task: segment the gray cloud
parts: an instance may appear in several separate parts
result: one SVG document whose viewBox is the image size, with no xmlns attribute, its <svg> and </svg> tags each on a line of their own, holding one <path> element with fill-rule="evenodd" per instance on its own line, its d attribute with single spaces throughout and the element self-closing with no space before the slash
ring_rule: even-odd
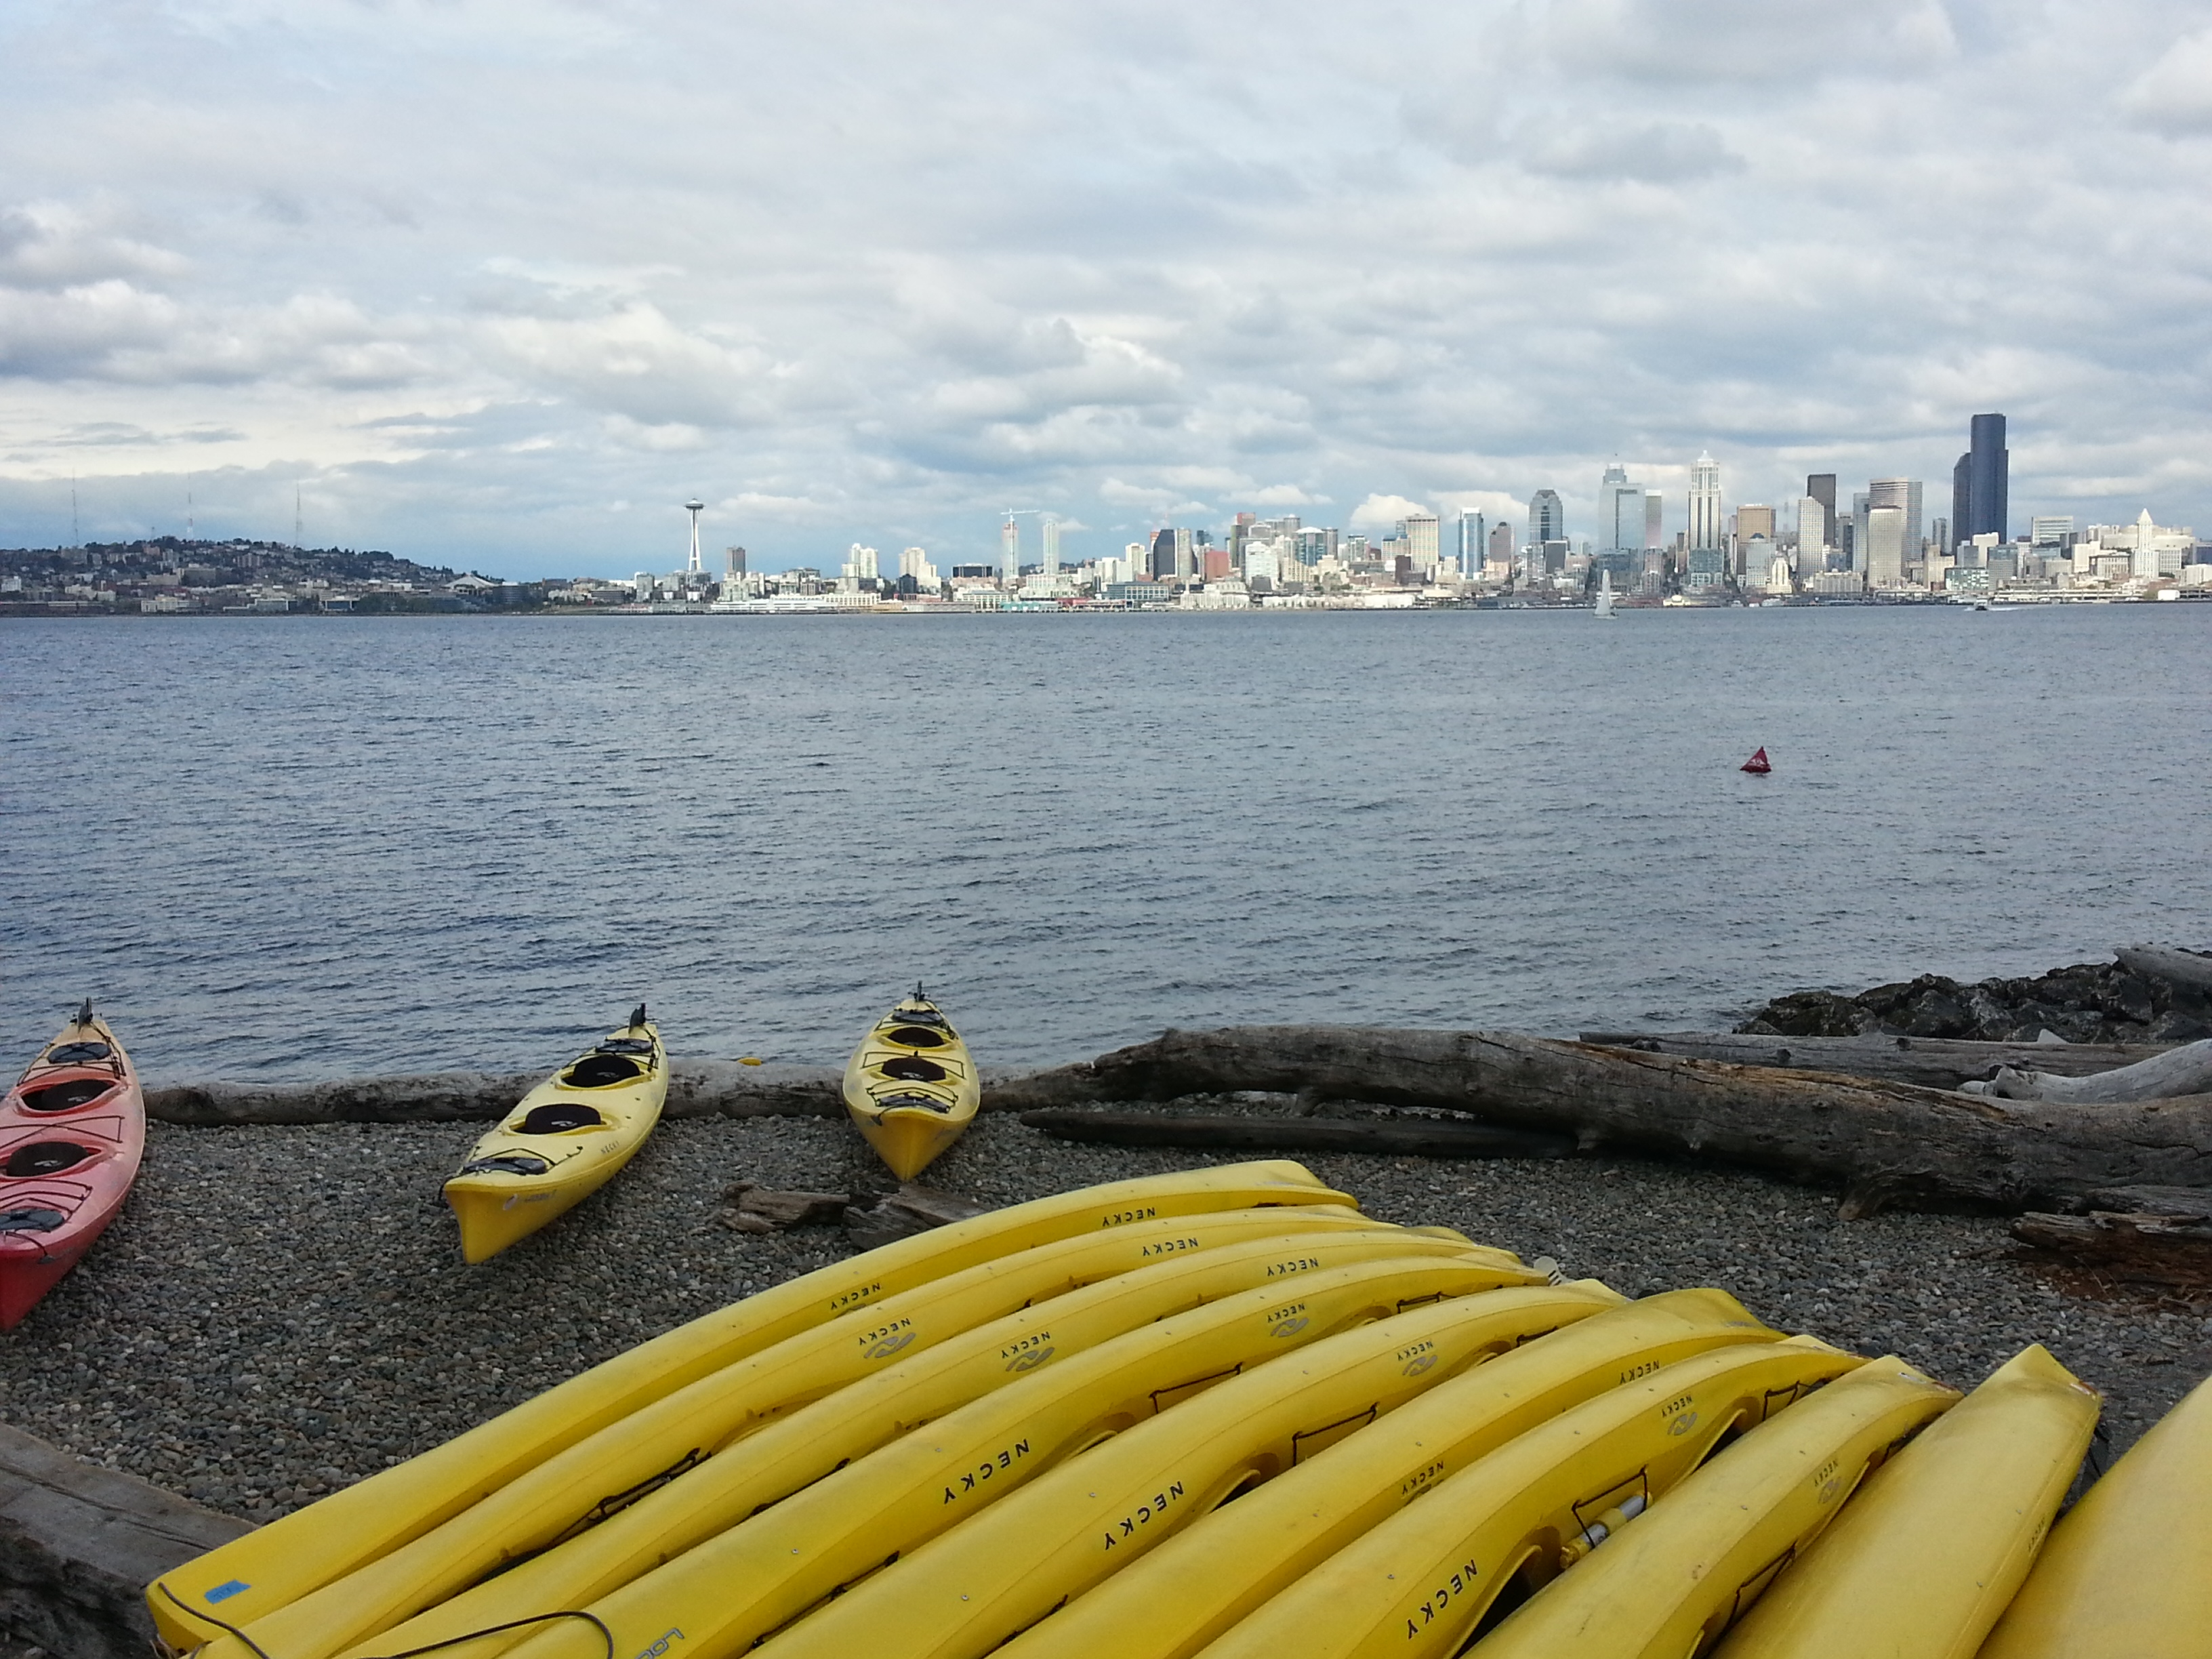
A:
<svg viewBox="0 0 2212 1659">
<path fill-rule="evenodd" d="M 83 499 L 141 532 L 182 497 L 179 434 L 191 433 L 202 524 L 287 528 L 295 483 L 343 537 L 496 568 L 635 568 L 682 542 L 689 495 L 763 560 L 826 561 L 851 539 L 987 556 L 1008 501 L 1079 516 L 1085 545 L 1117 546 L 1163 514 L 1272 507 L 1322 519 L 1370 499 L 1500 502 L 1550 484 L 1581 511 L 1613 454 L 1678 495 L 1686 459 L 1711 445 L 1737 499 L 1787 497 L 1808 470 L 1943 477 L 1974 410 L 2011 412 L 2021 505 L 2212 526 L 2212 210 L 2198 185 L 2209 35 L 2180 0 L 2134 0 L 2089 12 L 1911 0 L 1527 0 L 1454 8 L 1119 0 L 1103 6 L 634 9 L 607 2 L 93 0 L 3 24 L 0 228 L 0 542 L 60 534 L 71 457 Z"/>
</svg>

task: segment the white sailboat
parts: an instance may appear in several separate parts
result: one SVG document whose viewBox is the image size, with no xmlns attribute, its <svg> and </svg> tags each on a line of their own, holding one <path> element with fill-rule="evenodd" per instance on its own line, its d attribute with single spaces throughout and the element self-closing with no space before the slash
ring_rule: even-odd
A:
<svg viewBox="0 0 2212 1659">
<path fill-rule="evenodd" d="M 1610 584 L 1610 568 L 1601 570 L 1601 587 L 1595 599 L 1595 614 L 1600 617 L 1612 617 L 1614 614 L 1614 598 Z"/>
</svg>

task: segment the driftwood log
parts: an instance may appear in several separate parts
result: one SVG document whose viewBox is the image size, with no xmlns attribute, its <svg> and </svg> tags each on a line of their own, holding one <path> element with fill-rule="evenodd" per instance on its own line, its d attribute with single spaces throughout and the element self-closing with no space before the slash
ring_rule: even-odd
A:
<svg viewBox="0 0 2212 1659">
<path fill-rule="evenodd" d="M 2127 1066 L 2166 1052 L 2166 1044 L 1993 1042 L 1890 1035 L 1839 1037 L 1806 1037 L 1735 1033 L 1633 1033 L 1583 1032 L 1579 1039 L 1586 1043 L 1735 1063 L 1841 1073 L 1953 1091 L 1972 1080 L 1990 1079 L 2002 1066 L 2030 1069 L 2074 1078 Z"/>
<path fill-rule="evenodd" d="M 2027 1213 L 2015 1219 L 2010 1230 L 2015 1237 L 2080 1264 L 2127 1279 L 2199 1296 L 2212 1286 L 2212 1191 L 2141 1185 L 2088 1194 L 2081 1214 Z"/>
<path fill-rule="evenodd" d="M 2084 1104 L 2147 1101 L 2212 1092 L 2212 1039 L 2181 1046 L 2132 1065 L 2085 1076 L 2063 1075 L 2039 1069 L 2001 1066 L 1991 1080 L 1963 1085 L 1966 1091 L 2003 1098 L 2057 1101 Z"/>
<path fill-rule="evenodd" d="M 2172 985 L 2201 994 L 2212 994 L 2212 956 L 2165 945 L 2148 944 L 2116 947 L 2115 955 L 2123 967 L 2140 975 L 2164 980 Z"/>
<path fill-rule="evenodd" d="M 1255 1090 L 1445 1109 L 1493 1123 L 1575 1137 L 1580 1148 L 1684 1155 L 1844 1186 L 1847 1216 L 1898 1202 L 2004 1210 L 2058 1209 L 2094 1189 L 2144 1183 L 2185 1187 L 2212 1186 L 2212 1096 L 2093 1107 L 1989 1098 L 1848 1076 L 1714 1062 L 1506 1033 L 1316 1026 L 1180 1031 L 1075 1066 L 1002 1085 L 996 1105 L 1030 1108 Z"/>
<path fill-rule="evenodd" d="M 1158 1113 L 1099 1111 L 1062 1108 L 1026 1111 L 1020 1121 L 1064 1140 L 1126 1146 L 1328 1152 L 1467 1158 L 1547 1158 L 1571 1156 L 1576 1145 L 1571 1137 L 1451 1120 L 1337 1118 L 1301 1115 L 1164 1115 Z"/>
</svg>

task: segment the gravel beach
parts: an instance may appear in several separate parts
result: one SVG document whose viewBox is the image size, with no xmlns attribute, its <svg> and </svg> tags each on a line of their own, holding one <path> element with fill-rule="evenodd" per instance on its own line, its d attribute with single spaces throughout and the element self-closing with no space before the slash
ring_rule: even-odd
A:
<svg viewBox="0 0 2212 1659">
<path fill-rule="evenodd" d="M 480 1267 L 465 1267 L 439 1188 L 481 1126 L 151 1128 L 145 1170 L 124 1216 L 84 1262 L 0 1346 L 0 1418 L 94 1462 L 136 1474 L 236 1516 L 263 1521 L 432 1445 L 597 1361 L 733 1299 L 846 1254 L 840 1229 L 750 1237 L 719 1224 L 724 1189 L 743 1177 L 775 1187 L 882 1193 L 892 1182 L 842 1119 L 719 1119 L 665 1122 L 624 1176 L 551 1228 Z M 1746 1175 L 1619 1159 L 1469 1163 L 1316 1154 L 1301 1161 L 1382 1218 L 1443 1224 L 1636 1294 L 1705 1283 L 1728 1288 L 1768 1321 L 1874 1355 L 1893 1350 L 1945 1380 L 1968 1388 L 2025 1343 L 2039 1340 L 2106 1395 L 2106 1458 L 2118 1454 L 2212 1367 L 2207 1309 L 2085 1297 L 2056 1283 L 2008 1239 L 2002 1218 L 1899 1213 L 1838 1224 L 1834 1195 Z M 1067 1146 L 1003 1117 L 987 1117 L 928 1173 L 930 1185 L 994 1205 L 1079 1186 L 1233 1158 Z"/>
</svg>

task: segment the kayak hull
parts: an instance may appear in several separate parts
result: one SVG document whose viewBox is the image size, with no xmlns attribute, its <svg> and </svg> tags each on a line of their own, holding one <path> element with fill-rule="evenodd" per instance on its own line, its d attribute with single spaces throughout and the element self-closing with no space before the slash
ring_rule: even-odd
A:
<svg viewBox="0 0 2212 1659">
<path fill-rule="evenodd" d="M 84 1255 L 118 1213 L 136 1179 L 143 1158 L 145 1128 L 143 1093 L 129 1058 L 104 1021 L 92 1016 L 64 1027 L 0 1101 L 0 1330 L 13 1329 Z"/>
<path fill-rule="evenodd" d="M 477 1141 L 458 1174 L 445 1183 L 445 1196 L 458 1221 L 465 1261 L 480 1264 L 557 1218 L 607 1183 L 628 1164 L 658 1122 L 667 1089 L 667 1060 L 656 1028 L 647 1023 L 623 1029 L 527 1093 L 501 1124 Z"/>
<path fill-rule="evenodd" d="M 962 1039 L 939 1009 L 918 993 L 894 1007 L 865 1036 L 848 1062 L 842 1087 L 848 1114 L 873 1151 L 902 1182 L 912 1181 L 955 1143 L 971 1123 L 980 1105 L 980 1083 L 973 1060 Z"/>
</svg>

